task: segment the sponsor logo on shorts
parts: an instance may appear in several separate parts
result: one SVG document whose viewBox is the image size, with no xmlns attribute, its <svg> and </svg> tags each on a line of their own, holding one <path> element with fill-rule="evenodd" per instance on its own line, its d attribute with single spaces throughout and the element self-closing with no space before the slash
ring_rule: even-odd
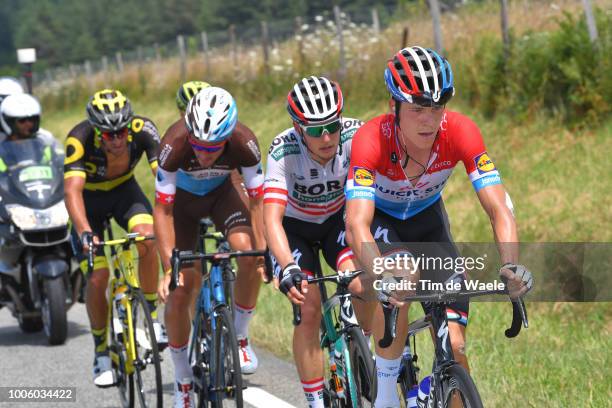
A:
<svg viewBox="0 0 612 408">
<path fill-rule="evenodd" d="M 364 168 L 358 167 L 354 167 L 354 183 L 358 185 L 367 187 L 372 186 L 374 182 L 374 178 L 370 170 Z"/>
<path fill-rule="evenodd" d="M 495 170 L 495 166 L 494 164 L 486 152 L 484 152 L 474 157 L 474 161 L 479 174 L 482 174 Z"/>
</svg>

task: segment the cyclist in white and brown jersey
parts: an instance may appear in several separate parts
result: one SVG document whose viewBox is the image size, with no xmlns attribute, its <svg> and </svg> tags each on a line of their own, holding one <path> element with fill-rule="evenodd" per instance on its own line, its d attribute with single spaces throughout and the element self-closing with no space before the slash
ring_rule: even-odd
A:
<svg viewBox="0 0 612 408">
<path fill-rule="evenodd" d="M 261 165 L 261 155 L 256 137 L 249 128 L 237 121 L 237 109 L 235 100 L 226 90 L 216 87 L 205 87 L 189 101 L 184 118 L 171 125 L 162 140 L 160 147 L 154 215 L 158 247 L 166 275 L 159 288 L 160 297 L 166 301 L 165 315 L 176 380 L 175 400 L 181 403 L 193 400 L 193 378 L 187 351 L 190 329 L 190 306 L 201 285 L 201 275 L 196 266 L 184 266 L 179 273 L 180 285 L 169 295 L 171 249 L 194 250 L 197 242 L 199 219 L 210 216 L 218 231 L 224 234 L 233 250 L 266 249 L 263 228 L 263 171 Z M 238 262 L 238 273 L 234 290 L 234 321 L 240 349 L 240 361 L 243 374 L 251 374 L 257 369 L 257 359 L 248 342 L 248 326 L 254 312 L 262 276 L 265 268 L 263 257 L 243 257 Z M 232 181 L 231 173 L 236 169 L 241 169 L 246 189 Z"/>
</svg>

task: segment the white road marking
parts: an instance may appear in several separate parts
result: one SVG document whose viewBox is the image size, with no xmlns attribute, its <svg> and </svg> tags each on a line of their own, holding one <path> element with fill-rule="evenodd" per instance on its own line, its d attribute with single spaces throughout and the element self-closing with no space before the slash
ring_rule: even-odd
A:
<svg viewBox="0 0 612 408">
<path fill-rule="evenodd" d="M 244 401 L 252 405 L 257 408 L 295 408 L 294 406 L 260 388 L 250 387 L 243 391 L 243 397 Z"/>
</svg>

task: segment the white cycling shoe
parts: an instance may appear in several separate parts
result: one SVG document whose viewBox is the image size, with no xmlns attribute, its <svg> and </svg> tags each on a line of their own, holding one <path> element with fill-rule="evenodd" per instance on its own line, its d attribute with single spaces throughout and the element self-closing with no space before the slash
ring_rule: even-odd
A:
<svg viewBox="0 0 612 408">
<path fill-rule="evenodd" d="M 193 388 L 194 388 L 193 383 L 191 379 L 184 379 L 183 381 L 175 383 L 174 405 L 172 406 L 175 408 L 195 408 L 195 396 Z"/>
<path fill-rule="evenodd" d="M 101 355 L 94 358 L 93 375 L 93 381 L 96 386 L 103 388 L 110 387 L 115 385 L 117 381 L 116 374 L 112 367 L 111 359 L 109 356 Z"/>
<path fill-rule="evenodd" d="M 248 341 L 248 338 L 238 338 L 239 355 L 241 370 L 242 374 L 248 375 L 253 373 L 257 370 L 258 364 L 258 360 L 255 354 Z"/>
<path fill-rule="evenodd" d="M 159 351 L 163 351 L 167 347 L 168 343 L 168 339 L 165 327 L 160 323 L 154 320 L 153 327 L 158 348 Z M 140 327 L 137 327 L 135 331 L 136 333 L 136 340 L 140 346 L 146 349 L 151 350 L 152 348 L 148 333 L 147 331 Z"/>
<path fill-rule="evenodd" d="M 153 325 L 153 327 L 159 351 L 161 351 L 165 349 L 168 345 L 168 338 L 166 330 L 164 325 L 158 321 L 154 320 Z"/>
</svg>

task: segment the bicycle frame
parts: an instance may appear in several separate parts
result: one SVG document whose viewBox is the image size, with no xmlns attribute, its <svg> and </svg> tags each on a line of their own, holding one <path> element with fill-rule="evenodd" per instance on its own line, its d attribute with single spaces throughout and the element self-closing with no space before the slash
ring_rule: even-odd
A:
<svg viewBox="0 0 612 408">
<path fill-rule="evenodd" d="M 332 372 L 332 378 L 336 391 L 341 390 L 343 392 L 341 379 L 347 380 L 351 384 L 349 388 L 351 401 L 357 401 L 357 388 L 354 382 L 353 369 L 351 362 L 349 348 L 344 335 L 350 327 L 359 326 L 351 302 L 351 295 L 348 289 L 348 282 L 341 281 L 342 277 L 334 276 L 324 278 L 318 258 L 315 263 L 315 277 L 308 280 L 311 284 L 316 282 L 320 292 L 322 308 L 321 333 L 320 345 L 322 349 L 328 348 L 329 361 L 334 363 L 335 368 L 330 367 Z M 335 280 L 338 285 L 335 293 L 329 299 L 325 285 L 325 280 Z M 300 309 L 294 305 L 294 324 L 301 322 Z M 340 306 L 339 318 L 334 312 L 336 306 Z M 335 356 L 341 353 L 342 357 L 338 362 Z M 315 253 L 319 254 L 319 248 L 315 245 Z M 361 271 L 355 271 L 353 277 L 357 276 Z M 337 398 L 344 398 L 340 393 Z"/>
<path fill-rule="evenodd" d="M 110 256 L 105 255 L 112 269 L 111 278 L 109 284 L 110 289 L 109 300 L 109 305 L 107 315 L 107 328 L 112 324 L 112 311 L 114 299 L 117 292 L 117 288 L 123 285 L 127 285 L 126 296 L 123 296 L 120 301 L 125 311 L 127 325 L 123 327 L 124 343 L 126 349 L 127 361 L 125 361 L 126 372 L 128 375 L 134 373 L 134 362 L 136 359 L 136 352 L 132 311 L 130 292 L 134 289 L 139 288 L 139 282 L 136 270 L 134 256 L 131 247 L 133 243 L 145 241 L 153 238 L 141 236 L 137 233 L 128 233 L 124 238 L 114 239 L 110 223 L 107 219 L 104 226 L 108 239 L 98 244 L 101 246 L 110 248 Z M 118 365 L 119 363 L 119 356 L 110 349 L 110 355 L 113 362 Z M 90 268 L 93 268 L 93 248 L 90 252 Z"/>
</svg>

